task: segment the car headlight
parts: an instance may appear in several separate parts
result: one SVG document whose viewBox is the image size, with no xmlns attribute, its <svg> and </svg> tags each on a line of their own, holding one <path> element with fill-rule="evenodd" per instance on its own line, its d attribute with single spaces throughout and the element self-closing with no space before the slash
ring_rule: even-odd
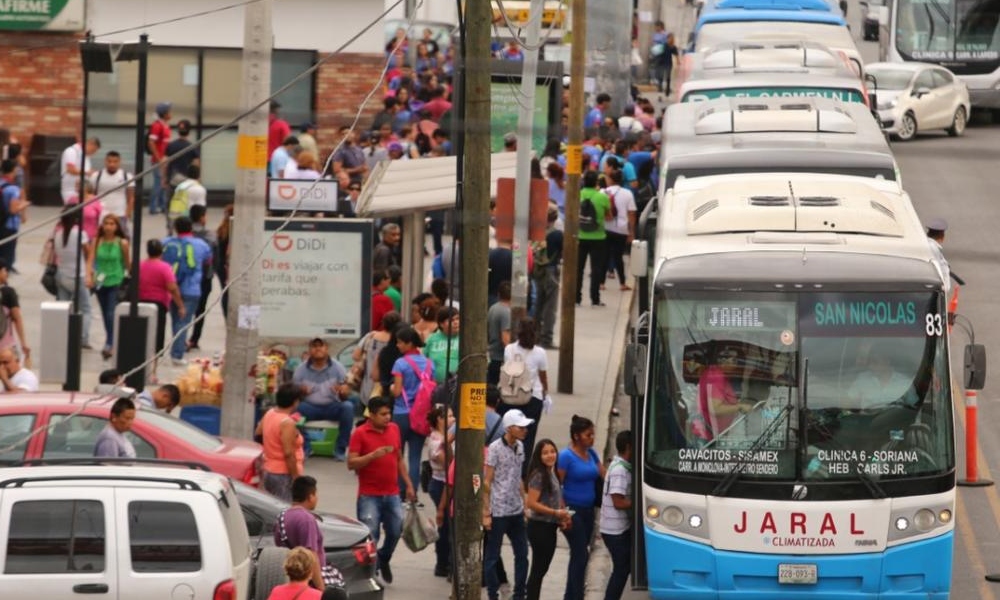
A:
<svg viewBox="0 0 1000 600">
<path fill-rule="evenodd" d="M 886 110 L 891 109 L 896 107 L 897 103 L 897 99 L 893 99 L 888 101 L 882 102 L 878 102 L 877 107 L 880 110 Z"/>
</svg>

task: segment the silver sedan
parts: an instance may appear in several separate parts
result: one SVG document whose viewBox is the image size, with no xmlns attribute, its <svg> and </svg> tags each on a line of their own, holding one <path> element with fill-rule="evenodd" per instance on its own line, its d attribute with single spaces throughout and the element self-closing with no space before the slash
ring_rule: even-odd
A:
<svg viewBox="0 0 1000 600">
<path fill-rule="evenodd" d="M 875 78 L 878 113 L 886 132 L 903 141 L 913 139 L 918 131 L 944 129 L 952 136 L 959 136 L 964 133 L 970 110 L 969 92 L 965 84 L 946 68 L 936 65 L 917 62 L 885 63 L 868 64 L 866 71 Z"/>
</svg>

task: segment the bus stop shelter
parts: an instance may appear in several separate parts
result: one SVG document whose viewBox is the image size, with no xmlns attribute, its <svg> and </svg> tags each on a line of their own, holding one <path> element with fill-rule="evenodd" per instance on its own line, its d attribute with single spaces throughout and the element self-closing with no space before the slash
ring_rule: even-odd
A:
<svg viewBox="0 0 1000 600">
<path fill-rule="evenodd" d="M 448 156 L 407 160 L 381 161 L 372 171 L 359 198 L 356 211 L 358 218 L 374 218 L 399 217 L 403 219 L 402 260 L 404 309 L 407 302 L 422 291 L 428 266 L 425 262 L 425 218 L 428 211 L 450 209 L 455 207 L 457 180 L 457 156 Z M 491 154 L 490 196 L 496 198 L 497 182 L 498 178 L 514 178 L 516 171 L 516 151 Z"/>
</svg>

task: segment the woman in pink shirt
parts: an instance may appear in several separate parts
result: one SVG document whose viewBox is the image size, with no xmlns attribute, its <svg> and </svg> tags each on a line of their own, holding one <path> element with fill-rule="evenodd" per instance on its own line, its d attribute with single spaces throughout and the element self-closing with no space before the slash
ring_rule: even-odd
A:
<svg viewBox="0 0 1000 600">
<path fill-rule="evenodd" d="M 324 596 L 320 590 L 309 587 L 309 583 L 312 577 L 317 559 L 313 552 L 300 546 L 289 551 L 284 563 L 284 569 L 290 583 L 277 586 L 272 589 L 267 600 L 319 600 Z"/>
<path fill-rule="evenodd" d="M 84 231 L 89 239 L 96 239 L 99 235 L 99 231 L 101 216 L 103 212 L 103 205 L 100 200 L 92 200 L 95 197 L 93 185 L 88 181 L 85 188 L 85 204 L 81 211 L 83 220 L 82 227 Z M 73 205 L 79 202 L 79 196 L 70 196 L 67 201 L 67 205 Z"/>
<path fill-rule="evenodd" d="M 165 346 L 165 335 L 166 317 L 172 300 L 178 307 L 179 315 L 183 318 L 185 314 L 184 306 L 172 267 L 162 259 L 163 249 L 162 243 L 156 239 L 152 239 L 147 242 L 147 259 L 141 262 L 138 277 L 138 301 L 143 302 L 150 302 L 156 304 L 158 312 L 157 317 L 156 342 L 157 356 L 162 352 Z"/>
</svg>

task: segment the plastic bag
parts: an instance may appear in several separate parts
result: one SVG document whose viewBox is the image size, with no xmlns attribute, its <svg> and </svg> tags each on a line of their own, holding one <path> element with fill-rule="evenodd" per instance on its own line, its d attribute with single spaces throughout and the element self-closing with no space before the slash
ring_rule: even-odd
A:
<svg viewBox="0 0 1000 600">
<path fill-rule="evenodd" d="M 419 552 L 438 540 L 438 533 L 435 521 L 421 514 L 415 502 L 407 502 L 405 506 L 405 512 L 402 535 L 405 545 L 413 552 Z"/>
</svg>

